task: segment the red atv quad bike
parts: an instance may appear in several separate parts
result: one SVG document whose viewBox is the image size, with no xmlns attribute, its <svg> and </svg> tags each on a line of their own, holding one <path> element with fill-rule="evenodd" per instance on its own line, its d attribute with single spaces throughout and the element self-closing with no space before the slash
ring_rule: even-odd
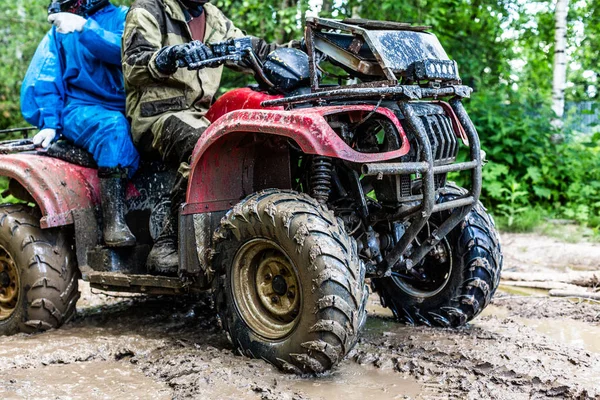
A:
<svg viewBox="0 0 600 400">
<path fill-rule="evenodd" d="M 98 289 L 156 294 L 180 294 L 213 289 L 216 306 L 224 327 L 239 353 L 265 360 L 287 371 L 302 373 L 324 372 L 343 359 L 355 344 L 366 317 L 367 277 L 384 305 L 405 323 L 453 327 L 463 325 L 484 310 L 498 286 L 502 259 L 495 223 L 479 202 L 482 163 L 479 137 L 460 100 L 470 95 L 471 89 L 461 85 L 456 63 L 449 59 L 436 37 L 420 27 L 378 21 L 307 18 L 306 51 L 278 48 L 263 65 L 252 53 L 249 40 L 242 39 L 211 45 L 216 58 L 186 68 L 201 68 L 236 62 L 253 69 L 259 86 L 230 91 L 218 99 L 206 116 L 212 123 L 195 146 L 186 201 L 180 209 L 179 240 L 180 263 L 178 277 L 149 275 L 144 261 L 161 228 L 175 174 L 156 162 L 146 161 L 127 189 L 128 223 L 138 239 L 136 247 L 119 249 L 103 247 L 98 179 L 90 155 L 64 142 L 57 142 L 47 151 L 35 151 L 26 141 L 4 142 L 0 159 L 0 175 L 9 178 L 8 193 L 23 202 L 0 207 L 0 333 L 31 332 L 59 327 L 73 316 L 78 295 L 77 282 L 80 277 Z M 470 174 L 470 188 L 464 189 L 446 181 L 447 173 L 460 171 Z M 338 77 L 338 84 L 324 84 L 334 69 L 348 75 Z M 467 162 L 456 162 L 461 142 L 466 146 Z M 342 87 L 343 79 L 353 80 Z"/>
</svg>

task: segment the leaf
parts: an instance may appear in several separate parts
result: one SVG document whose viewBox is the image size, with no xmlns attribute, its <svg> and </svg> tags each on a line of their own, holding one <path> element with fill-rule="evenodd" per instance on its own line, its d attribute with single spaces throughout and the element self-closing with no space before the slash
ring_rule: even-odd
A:
<svg viewBox="0 0 600 400">
<path fill-rule="evenodd" d="M 534 193 L 539 197 L 550 199 L 552 194 L 552 192 L 550 189 L 543 187 L 534 185 L 533 188 Z"/>
<path fill-rule="evenodd" d="M 527 175 L 531 178 L 533 182 L 537 182 L 540 181 L 541 177 L 541 172 L 539 168 L 535 166 L 531 166 L 527 168 Z"/>
</svg>

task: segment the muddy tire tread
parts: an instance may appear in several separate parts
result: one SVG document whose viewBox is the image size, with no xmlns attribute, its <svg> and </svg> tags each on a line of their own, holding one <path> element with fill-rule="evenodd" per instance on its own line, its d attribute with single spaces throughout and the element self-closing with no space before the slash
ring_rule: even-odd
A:
<svg viewBox="0 0 600 400">
<path fill-rule="evenodd" d="M 238 228 L 244 225 L 267 221 L 274 226 L 280 222 L 285 229 L 288 240 L 296 242 L 300 253 L 306 246 L 304 239 L 309 236 L 318 237 L 320 244 L 313 254 L 311 249 L 310 265 L 305 266 L 312 276 L 312 291 L 321 293 L 314 305 L 307 305 L 317 317 L 304 336 L 301 344 L 290 354 L 278 354 L 276 358 L 266 360 L 285 371 L 296 373 L 321 373 L 331 368 L 344 357 L 357 341 L 359 331 L 366 315 L 365 305 L 364 268 L 357 254 L 357 247 L 353 239 L 348 236 L 333 213 L 308 195 L 291 191 L 271 189 L 255 193 L 244 200 L 227 213 L 214 236 L 221 242 L 236 235 Z M 225 278 L 218 279 L 216 304 L 224 328 L 230 332 L 230 313 L 237 312 L 225 302 L 225 296 L 218 294 L 225 292 Z M 239 341 L 232 340 L 242 354 L 249 354 L 252 350 Z"/>
<path fill-rule="evenodd" d="M 18 315 L 14 315 L 6 321 L 0 321 L 0 334 L 11 334 L 19 332 L 34 332 L 57 328 L 72 318 L 79 295 L 77 281 L 80 274 L 75 262 L 75 258 L 65 230 L 61 229 L 41 229 L 39 225 L 39 216 L 34 208 L 27 205 L 0 205 L 0 234 L 7 250 L 12 255 L 19 270 L 21 282 L 21 292 Z"/>
<path fill-rule="evenodd" d="M 503 261 L 499 237 L 493 220 L 481 203 L 477 202 L 471 211 L 455 230 L 461 231 L 457 239 L 458 246 L 454 249 L 462 260 L 464 275 L 455 296 L 451 298 L 449 304 L 436 310 L 422 311 L 416 306 L 407 307 L 403 304 L 399 304 L 398 299 L 386 290 L 379 290 L 378 283 L 374 284 L 375 289 L 383 299 L 384 303 L 390 308 L 398 320 L 410 325 L 417 325 L 451 327 L 459 327 L 476 317 L 490 302 L 500 282 L 500 273 Z M 442 201 L 447 201 L 464 194 L 465 190 L 449 182 L 441 194 Z"/>
</svg>

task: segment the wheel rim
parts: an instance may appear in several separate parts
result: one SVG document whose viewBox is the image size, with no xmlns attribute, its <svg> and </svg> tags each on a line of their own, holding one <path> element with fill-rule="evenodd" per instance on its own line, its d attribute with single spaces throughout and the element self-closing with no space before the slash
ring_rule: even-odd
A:
<svg viewBox="0 0 600 400">
<path fill-rule="evenodd" d="M 12 257 L 4 248 L 0 246 L 0 321 L 10 318 L 16 309 L 19 297 L 20 284 L 18 270 L 16 265 Z"/>
<path fill-rule="evenodd" d="M 433 297 L 442 291 L 446 286 L 450 280 L 453 267 L 452 250 L 446 238 L 444 238 L 424 259 L 416 269 L 426 277 L 425 279 L 412 278 L 393 273 L 392 278 L 396 285 L 408 294 L 414 297 L 425 298 Z"/>
<path fill-rule="evenodd" d="M 301 294 L 301 288 L 296 267 L 281 248 L 273 241 L 261 238 L 246 242 L 238 251 L 234 259 L 231 277 L 231 283 L 235 305 L 240 315 L 249 328 L 264 338 L 274 340 L 281 339 L 290 334 L 298 323 L 302 303 Z"/>
</svg>

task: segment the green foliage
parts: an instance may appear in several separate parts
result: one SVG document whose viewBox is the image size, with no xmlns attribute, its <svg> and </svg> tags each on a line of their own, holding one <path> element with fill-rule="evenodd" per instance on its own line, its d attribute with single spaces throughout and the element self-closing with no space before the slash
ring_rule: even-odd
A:
<svg viewBox="0 0 600 400">
<path fill-rule="evenodd" d="M 500 194 L 504 196 L 504 201 L 497 206 L 498 213 L 506 218 L 508 228 L 513 227 L 517 218 L 528 210 L 527 203 L 527 191 L 521 190 L 521 184 L 514 180 L 512 180 L 508 185 L 508 187 L 502 187 L 500 190 Z"/>
<path fill-rule="evenodd" d="M 0 10 L 0 23 L 2 34 L 0 38 L 0 61 L 2 66 L 0 70 L 0 129 L 24 124 L 20 114 L 19 99 L 19 91 L 26 67 L 32 57 L 39 42 L 50 26 L 45 19 L 46 12 L 45 7 L 40 3 L 23 0 L 5 2 Z"/>
<path fill-rule="evenodd" d="M 492 210 L 495 214 L 496 212 L 495 219 L 497 227 L 502 231 L 511 232 L 525 233 L 537 231 L 542 224 L 546 222 L 547 211 L 537 205 L 533 207 L 529 206 L 515 218 L 510 225 L 507 217 L 503 215 L 498 215 L 498 210 Z"/>
</svg>

